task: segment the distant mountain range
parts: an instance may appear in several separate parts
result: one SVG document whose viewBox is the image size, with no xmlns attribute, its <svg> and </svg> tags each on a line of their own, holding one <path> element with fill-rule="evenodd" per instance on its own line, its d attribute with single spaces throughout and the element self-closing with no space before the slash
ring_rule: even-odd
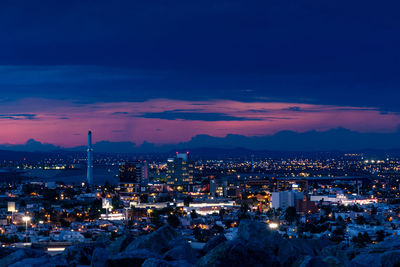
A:
<svg viewBox="0 0 400 267">
<path fill-rule="evenodd" d="M 245 154 L 269 151 L 296 152 L 339 151 L 378 150 L 396 150 L 400 148 L 400 131 L 392 133 L 361 133 L 341 128 L 324 131 L 311 131 L 300 133 L 289 131 L 282 131 L 272 135 L 252 137 L 231 134 L 224 137 L 215 137 L 207 135 L 198 135 L 194 137 L 189 141 L 176 144 L 169 144 L 159 145 L 146 142 L 140 145 L 130 142 L 119 142 L 101 141 L 94 144 L 95 151 L 99 153 L 169 153 L 173 150 L 182 151 L 190 150 L 193 154 L 194 150 L 201 154 L 227 154 L 231 153 L 238 154 Z M 44 143 L 31 139 L 22 145 L 0 145 L 0 149 L 11 151 L 38 152 L 59 152 L 63 151 L 76 152 L 84 152 L 86 149 L 85 145 L 72 148 L 64 148 L 50 144 Z"/>
</svg>

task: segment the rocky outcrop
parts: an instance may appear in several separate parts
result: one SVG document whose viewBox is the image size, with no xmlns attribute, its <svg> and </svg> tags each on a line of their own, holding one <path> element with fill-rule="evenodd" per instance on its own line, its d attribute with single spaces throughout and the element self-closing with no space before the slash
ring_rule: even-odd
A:
<svg viewBox="0 0 400 267">
<path fill-rule="evenodd" d="M 371 266 L 378 266 L 391 267 L 400 266 L 400 239 L 395 237 L 390 237 L 381 242 L 375 245 L 370 245 L 364 248 L 359 250 L 357 255 L 352 259 L 351 263 L 360 266 L 370 267 Z"/>
<path fill-rule="evenodd" d="M 178 232 L 174 229 L 168 225 L 165 225 L 152 233 L 147 235 L 141 236 L 137 238 L 129 244 L 125 250 L 130 251 L 138 249 L 146 249 L 151 251 L 155 253 L 161 254 L 171 249 L 170 242 L 178 237 Z"/>
<path fill-rule="evenodd" d="M 110 254 L 107 249 L 103 248 L 95 248 L 95 249 L 92 255 L 91 267 L 107 267 L 107 261 L 109 257 L 109 253 Z"/>
<path fill-rule="evenodd" d="M 212 249 L 203 257 L 199 261 L 199 266 L 238 266 L 247 265 L 270 266 L 292 266 L 300 258 L 308 256 L 312 259 L 315 259 L 310 262 L 318 261 L 315 258 L 320 255 L 323 248 L 333 244 L 324 240 L 319 241 L 299 239 L 293 240 L 288 240 L 283 238 L 275 231 L 271 231 L 265 224 L 249 220 L 243 220 L 239 226 L 237 238 L 233 240 L 223 242 Z"/>
<path fill-rule="evenodd" d="M 214 266 L 220 266 L 223 264 L 226 253 L 227 255 L 229 244 L 226 242 L 220 244 L 200 259 L 197 264 L 199 267 Z"/>
<path fill-rule="evenodd" d="M 344 244 L 336 245 L 327 240 L 285 239 L 275 231 L 271 231 L 265 224 L 249 220 L 242 220 L 238 228 L 236 239 L 227 240 L 222 234 L 211 239 L 204 247 L 202 251 L 194 250 L 178 231 L 169 226 L 164 226 L 150 234 L 138 237 L 134 239 L 129 234 L 124 235 L 113 241 L 106 238 L 95 243 L 70 246 L 64 252 L 54 256 L 50 256 L 41 251 L 30 249 L 6 248 L 0 248 L 0 266 L 27 267 L 77 266 L 82 265 L 96 267 L 132 266 L 155 267 L 194 267 L 244 266 L 315 267 L 327 266 L 332 267 L 365 267 L 378 266 L 391 267 L 400 266 L 400 239 L 391 237 L 380 243 L 362 248 L 348 247 Z"/>
<path fill-rule="evenodd" d="M 65 258 L 70 265 L 90 265 L 92 260 L 92 255 L 95 248 L 93 245 L 88 245 L 82 244 L 84 245 L 69 246 L 71 247 L 66 248 L 63 254 Z"/>
<path fill-rule="evenodd" d="M 112 242 L 106 247 L 107 251 L 111 254 L 116 254 L 126 249 L 127 247 L 134 239 L 131 235 L 128 234 L 124 234 L 116 239 L 116 240 Z"/>
<path fill-rule="evenodd" d="M 381 255 L 380 260 L 382 266 L 395 267 L 400 266 L 400 250 L 396 250 L 394 251 L 390 251 L 386 252 Z"/>
<path fill-rule="evenodd" d="M 198 266 L 279 266 L 278 258 L 270 252 L 272 251 L 264 250 L 264 246 L 257 242 L 248 242 L 242 239 L 237 239 L 232 241 L 222 243 L 213 249 L 203 257 L 202 257 L 198 263 Z"/>
<path fill-rule="evenodd" d="M 140 266 L 144 263 L 143 262 L 150 258 L 161 259 L 162 257 L 158 254 L 150 251 L 146 249 L 138 249 L 134 250 L 127 250 L 120 253 L 116 255 L 108 257 L 107 261 L 107 265 L 110 267 L 133 266 Z"/>
<path fill-rule="evenodd" d="M 183 242 L 175 245 L 169 250 L 165 253 L 164 254 L 163 258 L 166 260 L 171 261 L 181 260 L 186 261 L 190 263 L 195 263 L 197 259 L 196 258 L 196 253 L 187 242 Z"/>
<path fill-rule="evenodd" d="M 331 242 L 323 240 L 316 240 L 298 239 L 288 240 L 281 237 L 276 239 L 273 245 L 273 250 L 277 251 L 276 256 L 278 256 L 279 261 L 282 266 L 289 266 L 293 264 L 299 258 L 303 256 L 307 256 L 316 257 L 322 255 L 322 250 L 326 247 L 334 245 Z"/>
<path fill-rule="evenodd" d="M 380 261 L 381 263 L 380 255 L 378 254 L 361 254 L 357 256 L 351 261 L 351 263 L 361 267 L 374 266 L 381 266 Z"/>
<path fill-rule="evenodd" d="M 171 266 L 165 264 L 177 264 L 179 263 L 188 265 L 193 264 L 197 261 L 196 252 L 191 247 L 187 241 L 181 238 L 179 233 L 174 229 L 168 225 L 162 227 L 150 234 L 136 238 L 126 247 L 124 251 L 114 256 L 109 257 L 107 261 L 110 266 L 120 266 L 129 261 L 142 264 L 144 262 L 148 259 L 153 259 L 145 264 L 150 265 L 157 266 L 154 264 L 159 264 L 159 266 Z"/>
<path fill-rule="evenodd" d="M 45 257 L 35 258 L 28 258 L 10 265 L 8 266 L 11 267 L 55 267 L 53 266 L 64 267 L 71 266 L 66 262 L 65 258 L 56 256 L 57 257 L 43 256 Z"/>
<path fill-rule="evenodd" d="M 322 254 L 325 258 L 326 257 L 332 256 L 338 259 L 344 264 L 348 262 L 355 257 L 358 252 L 352 248 L 349 248 L 343 244 L 338 244 L 340 245 L 336 245 L 328 246 L 322 249 Z"/>
<path fill-rule="evenodd" d="M 18 248 L 8 247 L 1 247 L 0 245 L 0 259 L 2 259 L 7 256 L 16 251 L 17 249 Z"/>
<path fill-rule="evenodd" d="M 324 263 L 320 257 L 315 257 L 308 255 L 302 259 L 301 258 L 300 263 L 295 263 L 294 266 L 303 267 L 328 267 L 328 266 L 325 262 Z"/>
<path fill-rule="evenodd" d="M 88 245 L 82 244 L 80 245 L 70 246 L 62 253 L 52 257 L 46 254 L 42 251 L 28 249 L 24 249 L 18 250 L 14 253 L 0 260 L 0 266 L 29 267 L 38 267 L 69 266 L 86 265 L 90 265 L 92 261 L 92 255 L 95 248 L 93 244 Z"/>
<path fill-rule="evenodd" d="M 32 258 L 39 258 L 47 255 L 42 251 L 30 249 L 16 249 L 14 252 L 10 253 L 4 257 L 0 259 L 0 266 L 8 266 L 15 263 L 19 262 L 25 259 Z"/>
<path fill-rule="evenodd" d="M 327 264 L 330 267 L 337 267 L 348 266 L 349 264 L 349 262 L 343 262 L 339 259 L 333 256 L 330 256 L 323 258 L 323 262 Z"/>
<path fill-rule="evenodd" d="M 211 239 L 207 242 L 202 250 L 202 253 L 205 254 L 206 254 L 220 244 L 227 241 L 227 240 L 225 236 L 226 235 L 220 234 Z"/>
<path fill-rule="evenodd" d="M 149 258 L 151 259 L 147 259 L 142 265 L 142 267 L 193 267 L 195 266 L 188 263 L 189 262 L 181 261 L 168 261 L 159 259 Z"/>
</svg>

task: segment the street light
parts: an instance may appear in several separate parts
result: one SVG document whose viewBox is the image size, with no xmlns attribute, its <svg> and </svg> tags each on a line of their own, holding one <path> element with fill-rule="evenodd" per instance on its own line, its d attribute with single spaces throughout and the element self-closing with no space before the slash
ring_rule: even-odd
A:
<svg viewBox="0 0 400 267">
<path fill-rule="evenodd" d="M 126 224 L 128 224 L 128 209 L 130 209 L 130 207 L 124 207 L 125 211 L 125 216 Z"/>
<path fill-rule="evenodd" d="M 269 224 L 269 228 L 272 229 L 276 229 L 280 226 L 276 223 L 272 222 Z"/>
<path fill-rule="evenodd" d="M 26 225 L 26 234 L 25 232 L 26 236 L 26 243 L 27 241 L 27 236 L 28 222 L 29 221 L 31 220 L 31 217 L 27 216 L 23 216 L 22 219 L 25 223 Z"/>
</svg>

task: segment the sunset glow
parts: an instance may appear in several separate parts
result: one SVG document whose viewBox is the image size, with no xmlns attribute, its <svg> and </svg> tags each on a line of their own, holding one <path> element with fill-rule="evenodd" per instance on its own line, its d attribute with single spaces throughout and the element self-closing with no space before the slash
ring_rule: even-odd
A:
<svg viewBox="0 0 400 267">
<path fill-rule="evenodd" d="M 190 140 L 193 136 L 204 134 L 221 137 L 231 134 L 250 136 L 270 135 L 283 130 L 302 132 L 315 129 L 321 131 L 339 127 L 361 132 L 395 132 L 400 122 L 400 116 L 395 113 L 382 113 L 373 108 L 342 107 L 336 106 L 295 103 L 265 102 L 244 102 L 223 100 L 201 101 L 185 101 L 166 99 L 155 99 L 142 102 L 122 102 L 79 104 L 72 101 L 38 99 L 30 98 L 2 104 L 0 122 L 3 129 L 0 133 L 0 143 L 21 144 L 32 138 L 38 141 L 45 142 L 67 147 L 82 145 L 85 141 L 84 134 L 89 128 L 95 132 L 95 141 L 107 140 L 116 142 L 123 141 L 130 141 L 140 144 L 145 141 L 158 144 L 176 143 Z"/>
</svg>

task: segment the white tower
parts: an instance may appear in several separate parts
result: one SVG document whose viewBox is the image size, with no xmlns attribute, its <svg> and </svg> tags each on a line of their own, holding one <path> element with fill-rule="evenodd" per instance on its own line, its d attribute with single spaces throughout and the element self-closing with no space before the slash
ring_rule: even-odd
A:
<svg viewBox="0 0 400 267">
<path fill-rule="evenodd" d="M 87 182 L 90 187 L 94 186 L 93 185 L 93 156 L 92 137 L 92 133 L 90 130 L 88 133 L 88 139 L 87 158 Z"/>
<path fill-rule="evenodd" d="M 251 157 L 251 172 L 254 173 L 254 154 L 252 154 Z"/>
</svg>

